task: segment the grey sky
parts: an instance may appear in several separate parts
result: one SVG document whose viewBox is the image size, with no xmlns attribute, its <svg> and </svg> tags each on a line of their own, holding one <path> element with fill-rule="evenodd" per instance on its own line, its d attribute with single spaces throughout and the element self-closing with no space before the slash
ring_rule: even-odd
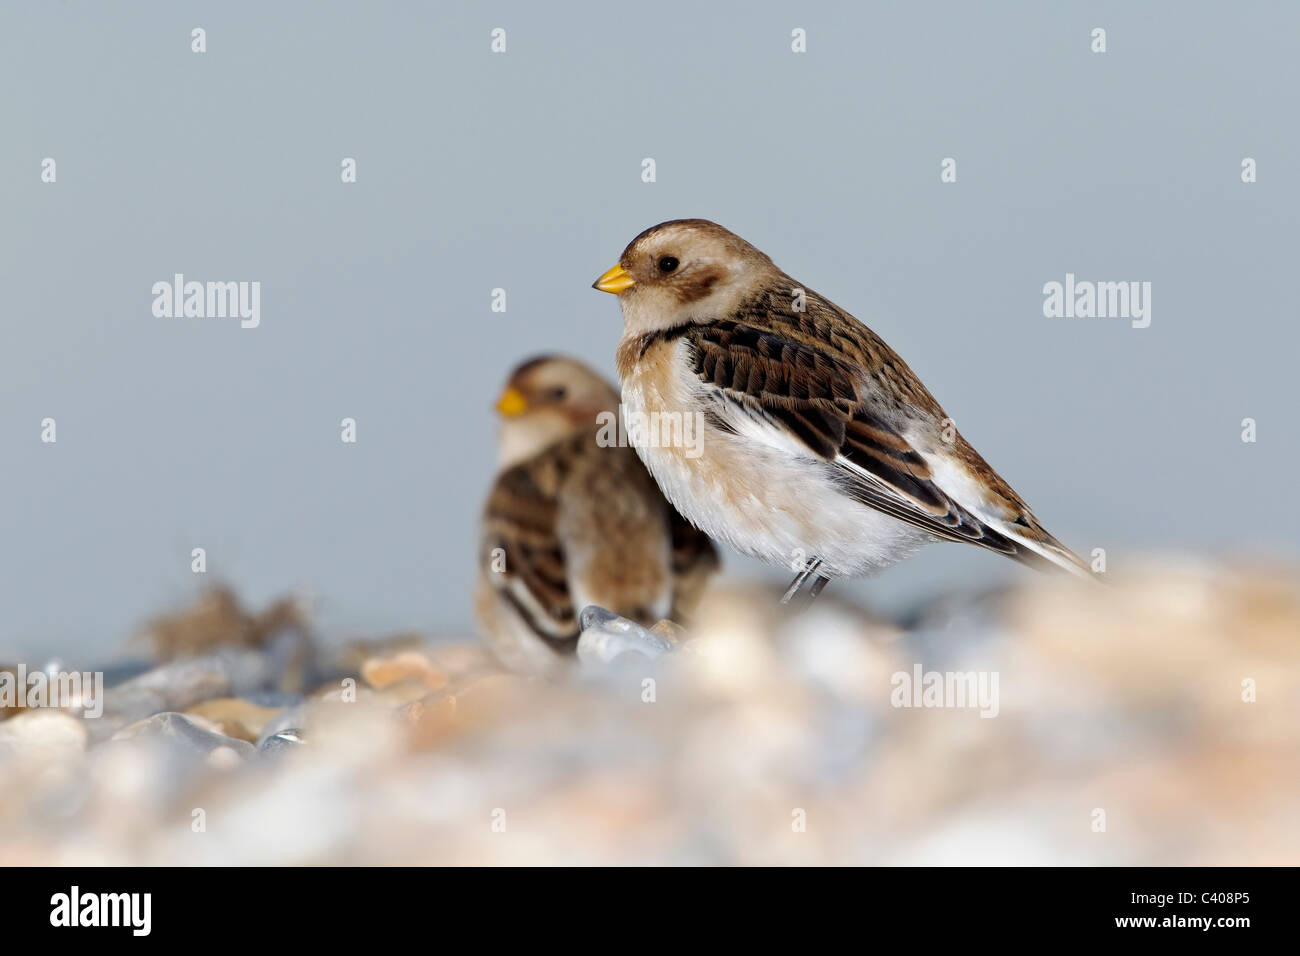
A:
<svg viewBox="0 0 1300 956">
<path fill-rule="evenodd" d="M 571 352 L 612 374 L 619 308 L 588 285 L 644 226 L 685 215 L 713 218 L 754 242 L 790 273 L 868 322 L 913 365 L 975 445 L 1026 498 L 1047 528 L 1081 553 L 1105 546 L 1116 571 L 1139 549 L 1297 553 L 1300 517 L 1288 501 L 1298 469 L 1296 264 L 1300 7 L 1284 4 L 743 4 L 25 3 L 0 10 L 0 208 L 3 218 L 0 436 L 6 452 L 0 512 L 0 653 L 109 657 L 147 616 L 194 593 L 190 548 L 206 547 L 209 569 L 256 606 L 291 587 L 314 593 L 330 634 L 468 630 L 475 521 L 494 466 L 492 400 L 510 366 L 538 350 Z M 936 545 L 876 580 L 834 586 L 889 606 L 929 590 L 1028 574 L 977 549 Z M 179 271 L 191 279 L 261 281 L 261 327 L 245 331 L 236 320 L 154 318 L 150 287 Z M 1119 319 L 1044 319 L 1042 285 L 1065 277 L 1152 282 L 1152 326 L 1140 330 Z M 729 572 L 785 577 L 728 553 Z M 340 184 L 340 160 L 356 157 L 359 183 Z M 356 446 L 338 440 L 343 416 L 359 422 Z M 489 53 L 491 28 L 507 29 L 508 53 Z M 58 420 L 57 445 L 39 442 L 42 418 Z M 1258 443 L 1240 442 L 1241 419 L 1258 419 Z M 1109 52 L 1090 53 L 1089 32 L 1106 28 Z M 807 29 L 808 53 L 790 52 L 791 28 Z M 939 162 L 956 158 L 958 182 L 940 184 Z M 206 28 L 208 53 L 189 52 L 194 26 Z M 1259 182 L 1241 183 L 1240 161 L 1257 159 Z M 43 157 L 57 160 L 57 184 L 39 181 Z M 488 310 L 496 286 L 509 294 L 504 316 Z M 658 182 L 640 182 L 642 158 L 656 159 Z"/>
</svg>

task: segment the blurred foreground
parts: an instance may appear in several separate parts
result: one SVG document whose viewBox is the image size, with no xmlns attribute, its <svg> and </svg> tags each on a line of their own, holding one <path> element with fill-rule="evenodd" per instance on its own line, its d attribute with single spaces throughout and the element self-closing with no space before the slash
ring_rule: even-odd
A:
<svg viewBox="0 0 1300 956">
<path fill-rule="evenodd" d="M 253 615 L 223 591 L 152 627 L 154 663 L 108 674 L 102 717 L 46 707 L 0 711 L 0 865 L 43 864 L 1283 864 L 1300 864 L 1300 581 L 1293 569 L 1164 562 L 1109 589 L 1036 577 L 1012 592 L 942 600 L 905 622 L 880 622 L 844 600 L 854 586 L 837 584 L 804 615 L 778 612 L 775 593 L 719 588 L 708 598 L 689 639 L 655 661 L 629 654 L 555 683 L 509 675 L 476 643 L 429 643 L 414 636 L 323 651 L 312 639 L 310 621 L 288 601 Z M 932 672 L 968 675 L 995 700 L 930 696 L 911 682 Z"/>
</svg>

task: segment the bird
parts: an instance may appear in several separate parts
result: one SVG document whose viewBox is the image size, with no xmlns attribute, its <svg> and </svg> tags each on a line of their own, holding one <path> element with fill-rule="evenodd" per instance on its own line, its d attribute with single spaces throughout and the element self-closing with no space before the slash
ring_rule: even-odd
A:
<svg viewBox="0 0 1300 956">
<path fill-rule="evenodd" d="M 480 629 L 498 658 L 511 670 L 555 675 L 575 653 L 581 630 L 580 613 L 593 604 L 649 628 L 666 617 L 678 624 L 689 619 L 720 562 L 710 539 L 670 507 L 632 448 L 615 440 L 618 393 L 610 383 L 578 359 L 545 354 L 524 362 L 512 371 L 496 405 L 500 418 L 497 471 L 481 520 L 476 608 Z"/>
<path fill-rule="evenodd" d="M 971 543 L 1027 565 L 1092 577 L 1089 565 L 1045 530 L 1022 499 L 961 434 L 918 376 L 882 338 L 841 307 L 786 274 L 761 250 L 719 224 L 705 219 L 679 219 L 649 227 L 629 242 L 616 264 L 596 279 L 592 288 L 618 296 L 625 326 L 615 354 L 625 415 L 649 419 L 692 415 L 701 432 L 697 447 L 685 450 L 679 442 L 659 441 L 651 428 L 634 446 L 670 503 L 695 526 L 746 555 L 798 572 L 781 600 L 788 604 L 806 585 L 809 602 L 833 579 L 874 574 L 936 540 Z"/>
</svg>

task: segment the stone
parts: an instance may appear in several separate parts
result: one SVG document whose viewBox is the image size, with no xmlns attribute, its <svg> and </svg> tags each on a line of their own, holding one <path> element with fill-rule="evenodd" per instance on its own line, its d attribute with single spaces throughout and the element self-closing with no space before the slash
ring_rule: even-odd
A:
<svg viewBox="0 0 1300 956">
<path fill-rule="evenodd" d="M 127 725 L 157 713 L 172 711 L 181 712 L 206 700 L 225 697 L 243 697 L 276 684 L 278 675 L 267 655 L 255 650 L 224 650 L 208 655 L 171 661 L 106 690 L 103 716 L 91 728 L 92 742 L 102 741 Z"/>
<path fill-rule="evenodd" d="M 257 706 L 279 710 L 301 704 L 305 698 L 301 693 L 291 693 L 274 690 L 268 691 L 259 691 L 241 695 L 241 698 Z"/>
<path fill-rule="evenodd" d="M 287 728 L 267 737 L 258 743 L 258 751 L 264 754 L 278 754 L 301 747 L 304 742 L 304 732 L 296 728 Z"/>
<path fill-rule="evenodd" d="M 358 683 L 355 678 L 344 678 L 338 681 L 325 684 L 315 689 L 307 698 L 307 703 L 320 702 L 338 704 L 347 704 L 373 699 L 376 692 L 371 688 L 363 683 Z"/>
<path fill-rule="evenodd" d="M 689 634 L 685 628 L 673 621 L 665 618 L 661 620 L 651 627 L 650 631 L 673 644 L 681 644 L 689 639 Z"/>
<path fill-rule="evenodd" d="M 16 702 L 12 706 L 6 705 L 0 707 L 0 721 L 5 720 L 22 712 L 25 708 Z M 0 664 L 0 672 L 9 675 L 8 680 L 17 683 L 19 676 L 19 669 L 18 665 L 10 664 Z"/>
<path fill-rule="evenodd" d="M 53 763 L 79 757 L 85 750 L 89 734 L 85 720 L 59 710 L 28 709 L 0 724 L 0 760 L 9 757 L 46 763 Z"/>
<path fill-rule="evenodd" d="M 263 728 L 261 734 L 255 743 L 259 750 L 264 749 L 267 741 L 278 734 L 288 731 L 299 733 L 298 729 L 304 726 L 306 722 L 306 704 L 301 702 L 291 707 L 287 707 L 277 713 Z"/>
<path fill-rule="evenodd" d="M 417 678 L 407 678 L 387 685 L 375 691 L 375 699 L 396 707 L 402 706 L 421 699 L 429 695 L 431 691 L 425 682 Z"/>
<path fill-rule="evenodd" d="M 221 766 L 232 765 L 255 754 L 255 749 L 249 742 L 226 736 L 218 732 L 215 725 L 201 717 L 191 717 L 175 712 L 166 712 L 156 714 L 127 726 L 113 735 L 112 741 L 133 740 L 143 738 L 162 738 L 181 743 L 185 749 L 209 759 L 211 763 Z"/>
<path fill-rule="evenodd" d="M 434 665 L 450 677 L 462 677 L 500 671 L 501 665 L 492 654 L 480 645 L 463 643 L 432 644 L 425 648 L 425 652 Z"/>
<path fill-rule="evenodd" d="M 598 606 L 590 605 L 581 612 L 580 623 L 582 630 L 577 647 L 577 656 L 584 665 L 606 665 L 627 653 L 651 659 L 657 658 L 672 649 L 672 643 L 660 635 L 630 620 Z"/>
<path fill-rule="evenodd" d="M 435 666 L 425 655 L 417 651 L 404 651 L 395 655 L 383 657 L 373 657 L 364 662 L 361 668 L 361 675 L 372 688 L 381 689 L 406 681 L 415 680 L 422 684 L 426 691 L 439 690 L 447 684 L 448 676 Z"/>
<path fill-rule="evenodd" d="M 354 674 L 360 671 L 365 662 L 373 658 L 393 656 L 401 652 L 417 650 L 425 643 L 420 634 L 410 633 L 403 633 L 385 638 L 349 641 L 333 653 L 333 666 L 341 672 Z"/>
<path fill-rule="evenodd" d="M 535 707 L 543 706 L 545 701 L 553 701 L 563 696 L 549 681 L 536 676 L 507 673 L 500 673 L 482 677 L 467 684 L 452 697 L 457 720 L 465 725 L 496 722 L 516 715 L 529 713 Z M 425 700 L 425 707 L 429 708 L 433 701 Z M 552 697 L 549 692 L 554 692 L 558 697 Z"/>
<path fill-rule="evenodd" d="M 259 706 L 242 698 L 214 698 L 187 709 L 186 714 L 203 718 L 211 722 L 219 733 L 252 743 L 257 742 L 266 726 L 280 712 L 279 708 Z"/>
</svg>

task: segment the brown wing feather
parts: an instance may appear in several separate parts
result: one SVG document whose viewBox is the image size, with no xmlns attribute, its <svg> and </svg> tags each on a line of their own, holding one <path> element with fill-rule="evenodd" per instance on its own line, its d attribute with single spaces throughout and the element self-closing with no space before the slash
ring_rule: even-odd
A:
<svg viewBox="0 0 1300 956">
<path fill-rule="evenodd" d="M 563 456 L 549 455 L 506 470 L 496 481 L 485 508 L 479 558 L 484 568 L 493 569 L 493 551 L 499 548 L 504 554 L 504 571 L 489 571 L 487 578 L 492 587 L 510 603 L 535 633 L 559 649 L 572 649 L 580 630 L 569 592 L 564 550 L 556 532 L 559 509 L 558 492 L 563 470 Z"/>
<path fill-rule="evenodd" d="M 650 612 L 662 587 L 671 588 L 673 619 L 679 621 L 693 610 L 719 562 L 711 541 L 670 507 L 633 451 L 626 448 L 601 449 L 592 436 L 578 435 L 501 474 L 490 493 L 484 515 L 479 556 L 489 585 L 513 607 L 535 633 L 560 651 L 574 651 L 580 627 L 569 583 L 576 567 L 589 566 L 588 589 L 604 607 L 650 627 L 658 617 Z M 665 517 L 671 545 L 671 569 L 661 567 Z M 492 573 L 494 548 L 505 552 L 504 571 Z M 563 541 L 580 538 L 574 549 L 567 552 Z"/>
<path fill-rule="evenodd" d="M 972 543 L 1035 566 L 1051 567 L 1051 562 L 984 523 L 938 488 L 926 459 L 905 439 L 897 423 L 920 414 L 934 421 L 945 418 L 942 409 L 906 365 L 879 337 L 817 294 L 805 290 L 806 312 L 793 312 L 790 299 L 770 291 L 738 311 L 738 317 L 676 330 L 689 344 L 695 372 L 701 380 L 718 388 L 721 399 L 780 423 L 815 455 L 834 467 L 847 492 L 865 504 L 943 539 Z M 1023 501 L 959 435 L 952 451 L 985 480 L 994 501 L 1000 499 L 1009 517 L 1043 540 L 1060 546 L 1036 524 Z M 866 472 L 866 476 L 837 462 L 840 457 Z"/>
</svg>

